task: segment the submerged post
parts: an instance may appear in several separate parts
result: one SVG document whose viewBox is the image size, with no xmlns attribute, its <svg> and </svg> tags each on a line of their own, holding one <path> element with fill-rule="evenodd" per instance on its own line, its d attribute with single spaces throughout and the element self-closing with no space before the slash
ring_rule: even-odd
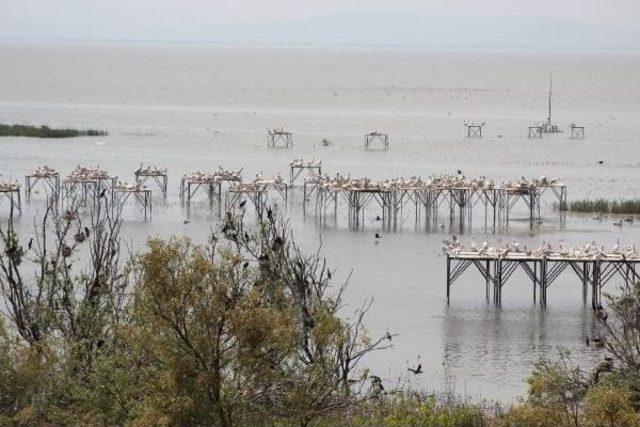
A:
<svg viewBox="0 0 640 427">
<path fill-rule="evenodd" d="M 387 150 L 389 146 L 389 138 L 388 134 L 375 131 L 365 135 L 364 140 L 364 146 L 366 150 L 374 149 L 378 149 Z"/>
<path fill-rule="evenodd" d="M 571 138 L 574 139 L 584 139 L 585 137 L 585 130 L 584 126 L 576 126 L 575 124 L 571 124 L 570 128 L 571 130 Z"/>
<path fill-rule="evenodd" d="M 450 288 L 451 284 L 450 273 L 450 256 L 447 252 L 446 259 L 447 266 L 446 273 L 446 288 L 447 304 L 449 303 L 450 297 Z"/>
<path fill-rule="evenodd" d="M 288 148 L 293 147 L 293 135 L 291 132 L 284 130 L 284 128 L 278 129 L 268 129 L 268 148 L 276 148 L 278 147 L 283 148 Z"/>
<path fill-rule="evenodd" d="M 542 139 L 543 137 L 543 127 L 540 125 L 532 125 L 534 126 L 529 126 L 529 130 L 528 137 L 530 139 Z"/>
<path fill-rule="evenodd" d="M 466 128 L 467 132 L 467 138 L 482 138 L 483 128 L 486 122 L 478 123 L 465 122 L 464 124 Z"/>
</svg>

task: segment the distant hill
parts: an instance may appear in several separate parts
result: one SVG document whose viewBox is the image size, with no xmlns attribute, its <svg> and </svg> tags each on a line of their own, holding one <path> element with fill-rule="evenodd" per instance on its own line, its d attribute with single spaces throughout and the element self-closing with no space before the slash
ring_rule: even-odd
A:
<svg viewBox="0 0 640 427">
<path fill-rule="evenodd" d="M 354 12 L 322 16 L 299 21 L 240 25 L 212 28 L 208 36 L 204 32 L 198 35 L 199 39 L 213 38 L 218 41 L 244 43 L 264 43 L 349 45 L 416 46 L 445 47 L 495 47 L 560 48 L 640 48 L 640 29 L 609 27 L 566 20 L 523 17 L 483 17 L 421 14 L 401 12 Z"/>
<path fill-rule="evenodd" d="M 465 47 L 567 49 L 640 49 L 640 27 L 633 28 L 587 24 L 568 20 L 511 16 L 491 17 L 424 14 L 409 12 L 353 12 L 327 15 L 295 21 L 222 25 L 216 24 L 213 16 L 194 16 L 177 12 L 171 16 L 137 22 L 135 16 L 115 16 L 105 9 L 103 14 L 97 5 L 97 10 L 92 13 L 65 14 L 57 19 L 45 19 L 39 16 L 26 15 L 19 20 L 8 19 L 0 30 L 0 38 L 60 40 L 109 40 L 116 41 L 274 44 L 385 46 Z"/>
</svg>

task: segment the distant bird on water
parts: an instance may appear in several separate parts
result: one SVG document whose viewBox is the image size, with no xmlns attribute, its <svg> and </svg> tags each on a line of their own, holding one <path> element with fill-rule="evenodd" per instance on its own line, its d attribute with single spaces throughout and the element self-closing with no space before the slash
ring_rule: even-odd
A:
<svg viewBox="0 0 640 427">
<path fill-rule="evenodd" d="M 186 218 L 183 222 L 183 225 L 186 225 L 190 223 L 191 222 L 187 219 Z"/>
<path fill-rule="evenodd" d="M 377 233 L 376 232 L 374 236 L 376 240 L 377 239 L 381 239 L 382 235 L 381 237 L 381 234 Z"/>
<path fill-rule="evenodd" d="M 599 165 L 603 165 L 604 163 L 604 161 L 603 160 L 599 160 L 598 163 Z"/>
</svg>

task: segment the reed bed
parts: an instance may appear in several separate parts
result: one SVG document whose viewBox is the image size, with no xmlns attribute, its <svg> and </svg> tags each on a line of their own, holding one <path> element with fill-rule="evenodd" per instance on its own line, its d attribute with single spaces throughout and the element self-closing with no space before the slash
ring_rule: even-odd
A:
<svg viewBox="0 0 640 427">
<path fill-rule="evenodd" d="M 82 130 L 66 128 L 56 129 L 45 126 L 32 126 L 15 124 L 11 125 L 4 124 L 0 124 L 0 136 L 32 137 L 39 138 L 66 138 L 84 136 L 104 136 L 108 134 L 108 132 L 101 130 L 96 130 L 92 129 Z"/>
<path fill-rule="evenodd" d="M 592 200 L 590 199 L 585 199 L 570 201 L 565 207 L 560 206 L 559 209 L 573 212 L 591 213 L 614 214 L 640 214 L 640 199 L 629 199 L 609 200 L 601 198 Z"/>
</svg>

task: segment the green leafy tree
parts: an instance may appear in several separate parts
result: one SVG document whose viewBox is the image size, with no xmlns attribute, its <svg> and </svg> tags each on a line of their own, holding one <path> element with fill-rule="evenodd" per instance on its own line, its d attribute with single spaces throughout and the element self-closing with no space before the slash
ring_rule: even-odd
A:
<svg viewBox="0 0 640 427">
<path fill-rule="evenodd" d="M 594 387 L 589 390 L 586 396 L 586 408 L 585 415 L 586 425 L 597 427 L 632 427 L 640 425 L 640 420 L 634 410 L 632 403 L 630 394 L 625 390 L 615 387 L 600 385 Z"/>
</svg>

